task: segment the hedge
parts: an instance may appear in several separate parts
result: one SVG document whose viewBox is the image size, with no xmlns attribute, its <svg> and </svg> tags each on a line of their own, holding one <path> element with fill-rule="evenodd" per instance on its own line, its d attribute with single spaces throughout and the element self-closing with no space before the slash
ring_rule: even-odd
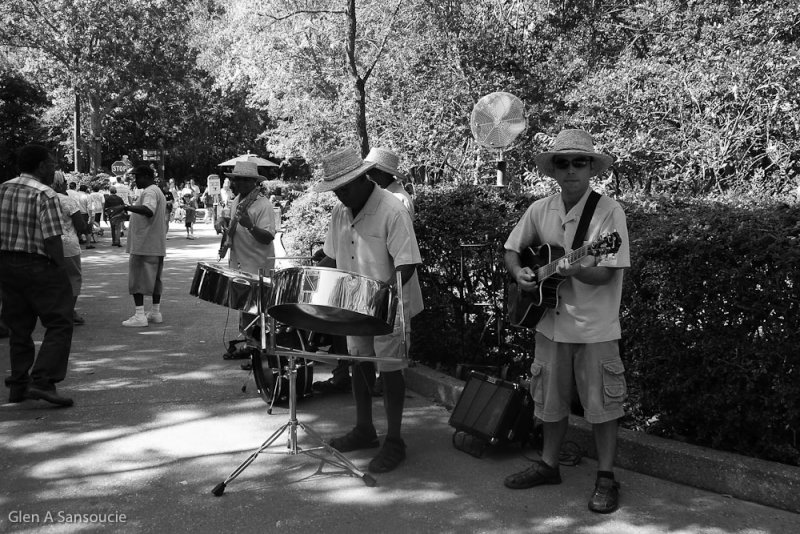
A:
<svg viewBox="0 0 800 534">
<path fill-rule="evenodd" d="M 800 264 L 800 206 L 776 203 L 748 203 L 743 199 L 691 200 L 632 198 L 621 201 L 628 217 L 632 265 L 625 274 L 621 315 L 629 392 L 624 426 L 688 442 L 800 466 L 800 451 L 796 434 L 800 424 L 800 276 L 796 267 Z M 502 264 L 502 245 L 511 228 L 534 198 L 505 189 L 480 186 L 444 184 L 417 188 L 415 228 L 424 263 L 419 271 L 427 309 L 412 321 L 414 334 L 411 352 L 413 359 L 454 374 L 460 365 L 484 365 L 511 379 L 525 381 L 532 357 L 533 340 L 531 331 L 506 326 L 502 321 L 506 276 Z M 330 209 L 337 201 L 333 195 L 307 193 L 296 200 L 287 214 L 285 243 L 290 254 L 305 254 L 323 239 Z"/>
</svg>

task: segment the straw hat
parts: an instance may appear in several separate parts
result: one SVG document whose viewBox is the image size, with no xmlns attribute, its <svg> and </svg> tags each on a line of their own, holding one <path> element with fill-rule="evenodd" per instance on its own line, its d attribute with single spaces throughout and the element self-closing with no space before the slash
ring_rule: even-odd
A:
<svg viewBox="0 0 800 534">
<path fill-rule="evenodd" d="M 592 172 L 591 176 L 599 175 L 606 171 L 613 163 L 613 157 L 594 151 L 593 140 L 589 133 L 580 129 L 567 129 L 561 131 L 555 139 L 553 147 L 550 151 L 539 154 L 534 158 L 539 171 L 547 176 L 554 177 L 555 170 L 552 159 L 556 156 L 584 156 L 593 158 Z"/>
<path fill-rule="evenodd" d="M 223 173 L 230 178 L 251 178 L 257 180 L 264 180 L 265 178 L 258 173 L 258 167 L 255 162 L 245 161 L 240 161 L 235 164 L 233 171 L 229 173 Z"/>
<path fill-rule="evenodd" d="M 361 158 L 356 150 L 349 148 L 345 148 L 327 155 L 322 160 L 323 179 L 316 184 L 314 188 L 315 192 L 323 192 L 336 190 L 363 175 L 368 171 L 375 167 L 375 163 L 371 162 L 366 162 Z"/>
<path fill-rule="evenodd" d="M 406 176 L 398 170 L 399 162 L 399 156 L 390 150 L 385 148 L 380 148 L 376 147 L 371 149 L 369 153 L 365 158 L 365 162 L 369 162 L 376 163 L 374 167 L 402 180 L 406 180 Z"/>
</svg>

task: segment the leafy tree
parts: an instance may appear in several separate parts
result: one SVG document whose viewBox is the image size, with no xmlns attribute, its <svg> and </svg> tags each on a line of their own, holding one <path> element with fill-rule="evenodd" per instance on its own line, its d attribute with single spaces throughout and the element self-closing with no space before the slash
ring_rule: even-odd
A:
<svg viewBox="0 0 800 534">
<path fill-rule="evenodd" d="M 233 0 L 223 7 L 210 1 L 198 15 L 195 30 L 202 65 L 214 73 L 222 87 L 232 87 L 252 82 L 254 103 L 265 107 L 278 122 L 275 131 L 268 136 L 269 145 L 286 155 L 297 154 L 316 155 L 348 142 L 356 142 L 364 155 L 369 148 L 368 117 L 368 83 L 377 67 L 391 51 L 390 38 L 396 35 L 395 28 L 400 11 L 408 4 L 398 0 L 393 3 L 320 0 L 293 1 L 273 0 L 254 6 L 248 2 Z"/>
<path fill-rule="evenodd" d="M 105 118 L 120 104 L 135 94 L 146 95 L 158 86 L 183 77 L 195 59 L 185 45 L 188 14 L 182 4 L 164 0 L 129 2 L 101 0 L 51 0 L 47 2 L 31 2 L 24 0 L 6 0 L 0 6 L 0 43 L 19 52 L 15 58 L 25 71 L 55 87 L 69 88 L 74 92 L 76 106 L 82 105 L 89 111 L 87 151 L 92 174 L 96 172 L 100 164 Z"/>
<path fill-rule="evenodd" d="M 6 69 L 0 69 L 0 182 L 10 179 L 16 175 L 16 170 L 12 162 L 14 152 L 24 145 L 33 141 L 45 142 L 48 136 L 47 132 L 40 120 L 42 112 L 49 102 L 44 91 L 18 75 Z"/>
</svg>

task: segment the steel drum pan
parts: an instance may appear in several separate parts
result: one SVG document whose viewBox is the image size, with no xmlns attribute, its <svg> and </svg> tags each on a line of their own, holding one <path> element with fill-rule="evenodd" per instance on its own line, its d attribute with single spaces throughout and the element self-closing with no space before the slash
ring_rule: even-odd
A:
<svg viewBox="0 0 800 534">
<path fill-rule="evenodd" d="M 335 335 L 366 336 L 383 335 L 392 333 L 397 305 L 397 297 L 394 289 L 385 283 L 359 274 L 331 268 L 317 267 L 292 267 L 275 272 L 272 279 L 273 290 L 267 313 L 278 321 L 300 329 Z"/>
<path fill-rule="evenodd" d="M 190 288 L 190 294 L 202 300 L 251 314 L 258 314 L 259 296 L 260 296 L 262 308 L 269 302 L 272 291 L 272 284 L 269 278 L 265 278 L 262 286 L 259 281 L 259 276 L 250 273 L 228 269 L 201 261 L 197 266 Z"/>
</svg>

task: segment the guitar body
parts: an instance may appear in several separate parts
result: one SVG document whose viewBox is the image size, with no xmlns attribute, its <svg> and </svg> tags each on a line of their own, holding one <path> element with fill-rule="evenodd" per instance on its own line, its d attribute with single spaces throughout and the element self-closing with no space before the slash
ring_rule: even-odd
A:
<svg viewBox="0 0 800 534">
<path fill-rule="evenodd" d="M 517 284 L 513 281 L 509 286 L 509 295 L 508 308 L 509 322 L 514 326 L 530 328 L 535 328 L 548 308 L 555 308 L 558 304 L 558 289 L 565 278 L 557 274 L 553 274 L 539 284 L 536 292 L 531 293 L 520 290 Z M 553 263 L 564 256 L 565 252 L 563 248 L 546 244 L 534 249 L 528 247 L 521 253 L 521 262 L 523 267 L 528 267 L 535 272 L 539 268 Z"/>
</svg>

